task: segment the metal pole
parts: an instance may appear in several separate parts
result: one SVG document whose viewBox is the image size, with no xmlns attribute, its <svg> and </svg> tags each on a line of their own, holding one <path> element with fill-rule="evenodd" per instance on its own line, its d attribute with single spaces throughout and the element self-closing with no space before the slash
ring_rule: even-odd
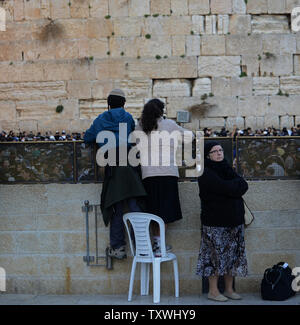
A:
<svg viewBox="0 0 300 325">
<path fill-rule="evenodd" d="M 86 200 L 84 202 L 86 214 L 86 240 L 87 250 L 87 254 L 86 258 L 87 266 L 89 266 L 90 259 L 89 254 L 89 219 L 88 215 L 89 209 L 89 202 L 90 201 Z"/>
</svg>

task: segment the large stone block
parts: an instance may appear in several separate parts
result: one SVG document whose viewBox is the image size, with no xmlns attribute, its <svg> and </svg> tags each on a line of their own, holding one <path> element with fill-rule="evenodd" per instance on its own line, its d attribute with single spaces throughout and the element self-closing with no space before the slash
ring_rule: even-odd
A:
<svg viewBox="0 0 300 325">
<path fill-rule="evenodd" d="M 273 114 L 280 115 L 284 115 L 288 114 L 291 115 L 295 115 L 299 114 L 299 101 L 300 97 L 299 95 L 296 95 L 292 96 L 288 96 L 290 97 L 282 96 L 271 96 L 269 100 L 270 104 L 269 109 Z"/>
<path fill-rule="evenodd" d="M 121 18 L 115 18 L 113 22 L 113 27 L 114 35 L 117 36 L 140 36 L 144 27 L 144 18 L 140 17 L 125 17 Z"/>
<path fill-rule="evenodd" d="M 221 34 L 225 35 L 229 33 L 229 15 L 218 15 L 217 18 L 217 33 L 223 35 Z"/>
<path fill-rule="evenodd" d="M 14 235 L 11 233 L 5 233 L 1 232 L 0 235 L 0 245 L 2 252 L 5 252 L 5 254 L 12 254 L 16 253 L 16 245 Z"/>
<path fill-rule="evenodd" d="M 262 129 L 266 126 L 265 124 L 264 117 L 262 116 L 247 116 L 249 117 L 245 117 L 245 126 L 246 128 L 251 127 L 252 129 L 253 130 Z"/>
<path fill-rule="evenodd" d="M 107 110 L 107 100 L 103 99 L 104 100 L 94 99 L 92 100 L 80 100 L 79 103 L 79 109 L 80 119 L 94 119 L 100 114 Z"/>
<path fill-rule="evenodd" d="M 6 99 L 2 101 L 1 99 L 0 104 L 0 120 L 16 120 L 16 106 L 14 102 L 6 100 L 8 99 L 6 97 Z M 1 92 L 2 84 L 0 84 L 0 99 L 1 97 Z"/>
<path fill-rule="evenodd" d="M 217 32 L 217 16 L 215 15 L 206 15 L 205 18 L 205 34 L 216 34 Z"/>
<path fill-rule="evenodd" d="M 276 14 L 285 13 L 286 11 L 286 1 L 278 0 L 268 0 L 268 13 L 271 14 Z"/>
<path fill-rule="evenodd" d="M 231 17 L 230 15 L 229 32 L 232 34 L 247 34 L 251 33 L 251 15 L 232 15 Z"/>
<path fill-rule="evenodd" d="M 24 2 L 24 7 L 25 19 L 28 20 L 41 19 L 41 12 L 40 1 L 38 0 L 33 0 L 29 2 L 29 1 Z"/>
<path fill-rule="evenodd" d="M 209 78 L 199 78 L 195 80 L 192 89 L 192 96 L 199 97 L 200 97 L 205 94 L 209 94 L 212 93 L 212 86 L 211 79 Z"/>
<path fill-rule="evenodd" d="M 260 35 L 252 35 L 248 36 L 240 35 L 226 35 L 226 55 L 255 55 L 260 54 L 262 51 L 262 39 Z"/>
<path fill-rule="evenodd" d="M 246 73 L 249 76 L 260 76 L 260 63 L 259 59 L 257 55 L 242 55 L 242 71 Z"/>
<path fill-rule="evenodd" d="M 111 36 L 113 31 L 113 24 L 111 20 L 109 19 L 102 18 L 102 19 L 98 18 L 95 18 L 87 20 L 87 36 L 90 38 L 95 38 L 97 39 L 105 37 Z M 84 37 L 84 31 L 85 30 L 81 31 L 81 37 Z M 80 33 L 77 37 L 74 37 L 70 36 L 70 38 L 79 38 Z M 81 24 L 82 28 L 86 27 L 85 26 L 84 23 Z"/>
<path fill-rule="evenodd" d="M 137 54 L 138 55 L 142 57 L 154 57 L 159 56 L 163 58 L 164 57 L 169 57 L 171 56 L 172 46 L 171 41 L 171 37 L 166 35 L 154 35 L 151 39 L 147 39 L 143 37 L 138 40 L 137 43 L 138 45 L 134 47 L 132 52 L 136 54 L 131 56 L 137 58 Z"/>
<path fill-rule="evenodd" d="M 261 250 L 261 247 L 264 247 L 264 249 L 269 251 L 274 249 L 276 245 L 275 234 L 275 233 L 273 229 L 266 228 L 268 229 L 255 228 L 253 229 L 249 228 L 245 233 L 246 250 L 248 251 L 248 250 L 252 252 Z"/>
<path fill-rule="evenodd" d="M 146 46 L 146 42 L 140 36 L 139 38 L 133 37 L 114 37 L 109 40 L 109 44 L 110 54 L 112 58 L 119 58 L 123 56 L 126 57 L 137 58 L 138 55 L 140 55 L 140 50 L 144 50 L 145 53 L 148 50 L 149 43 L 147 44 L 148 46 Z M 154 55 L 153 53 L 150 54 Z M 145 47 L 142 46 L 145 45 Z"/>
<path fill-rule="evenodd" d="M 294 55 L 294 71 L 295 75 L 300 75 L 300 55 Z"/>
<path fill-rule="evenodd" d="M 4 63 L 0 63 L 0 82 L 12 82 L 33 81 L 43 81 L 44 77 L 43 65 L 42 63 L 24 62 L 17 63 L 11 64 Z"/>
<path fill-rule="evenodd" d="M 53 82 L 39 82 L 17 83 L 6 83 L 0 84 L 0 100 L 15 100 L 19 101 L 26 100 L 38 100 L 58 98 L 66 98 L 67 96 L 65 86 L 65 82 L 61 81 L 57 81 Z"/>
<path fill-rule="evenodd" d="M 172 14 L 175 15 L 188 15 L 188 0 L 171 0 L 171 6 Z"/>
<path fill-rule="evenodd" d="M 202 129 L 206 127 L 209 128 L 213 128 L 211 129 L 216 130 L 220 129 L 225 126 L 225 119 L 223 118 L 218 117 L 216 118 L 201 118 L 199 121 L 199 125 L 200 129 Z"/>
<path fill-rule="evenodd" d="M 51 17 L 53 20 L 57 19 L 70 18 L 70 6 L 69 6 L 67 1 L 56 0 L 52 0 L 51 3 L 50 9 Z"/>
<path fill-rule="evenodd" d="M 113 85 L 113 81 L 111 80 L 104 80 L 102 81 L 92 81 L 92 98 L 101 99 L 106 99 L 110 91 L 114 88 L 115 88 Z"/>
<path fill-rule="evenodd" d="M 256 16 L 252 16 L 252 33 L 289 33 L 289 24 L 288 17 L 284 15 L 254 15 Z"/>
<path fill-rule="evenodd" d="M 248 96 L 252 94 L 252 78 L 246 77 L 241 78 L 237 77 L 227 78 L 223 77 L 212 78 L 212 91 L 214 95 L 221 96 Z"/>
<path fill-rule="evenodd" d="M 91 98 L 91 85 L 89 81 L 76 80 L 72 80 L 67 83 L 67 88 L 68 94 L 70 98 L 83 98 L 81 99 L 87 98 Z"/>
<path fill-rule="evenodd" d="M 299 246 L 300 248 L 300 228 L 296 228 L 294 227 L 291 229 L 278 229 L 274 230 L 274 232 L 276 243 L 275 247 L 278 249 L 285 250 L 283 249 L 291 250 L 298 249 Z"/>
<path fill-rule="evenodd" d="M 243 117 L 228 117 L 226 120 L 226 124 L 225 126 L 227 130 L 232 130 L 236 127 L 240 129 L 244 129 L 245 127 L 245 121 Z"/>
<path fill-rule="evenodd" d="M 112 17 L 121 17 L 128 16 L 129 14 L 129 1 L 127 0 L 121 0 L 117 1 L 113 0 L 108 0 L 109 15 Z"/>
<path fill-rule="evenodd" d="M 129 16 L 140 16 L 149 15 L 150 13 L 150 0 L 131 0 L 129 3 Z"/>
<path fill-rule="evenodd" d="M 192 29 L 192 21 L 190 16 L 161 16 L 157 17 L 151 17 L 145 18 L 145 24 L 144 35 L 148 34 L 152 36 L 157 35 L 189 35 Z"/>
<path fill-rule="evenodd" d="M 256 96 L 275 95 L 278 93 L 279 87 L 279 77 L 254 77 L 253 80 L 253 95 Z"/>
<path fill-rule="evenodd" d="M 268 0 L 250 0 L 252 1 L 247 1 L 247 13 L 254 14 L 260 14 L 267 13 L 268 11 Z"/>
<path fill-rule="evenodd" d="M 171 57 L 173 58 L 161 59 L 144 59 L 128 61 L 128 76 L 131 78 L 152 78 L 156 79 L 177 78 L 193 78 L 197 77 L 197 57 L 191 57 L 181 58 Z"/>
<path fill-rule="evenodd" d="M 227 77 L 213 77 L 212 80 L 212 93 L 218 96 L 231 96 L 231 78 Z"/>
<path fill-rule="evenodd" d="M 176 35 L 171 37 L 172 47 L 172 56 L 185 56 L 186 52 L 186 46 L 185 48 L 186 41 L 186 37 L 183 35 L 176 36 Z"/>
<path fill-rule="evenodd" d="M 24 8 L 24 1 L 22 0 L 15 0 L 13 4 L 13 20 L 16 21 L 21 21 L 25 19 Z"/>
<path fill-rule="evenodd" d="M 192 30 L 196 35 L 203 34 L 204 34 L 205 30 L 204 21 L 204 16 L 198 15 L 193 15 L 192 18 Z"/>
<path fill-rule="evenodd" d="M 95 61 L 95 70 L 96 78 L 94 78 L 99 80 L 114 79 L 122 79 L 126 77 L 124 76 L 128 77 L 126 63 L 123 59 L 117 58 L 114 59 L 110 58 L 106 58 L 108 59 L 103 59 Z"/>
<path fill-rule="evenodd" d="M 21 130 L 28 132 L 30 132 L 37 133 L 38 129 L 38 122 L 37 120 L 33 118 L 34 119 L 19 120 L 18 123 L 18 129 Z M 53 121 L 52 122 L 53 124 Z"/>
<path fill-rule="evenodd" d="M 292 95 L 300 95 L 300 77 L 298 76 L 290 76 L 288 77 L 281 77 L 280 80 L 280 89 L 285 93 Z"/>
<path fill-rule="evenodd" d="M 154 81 L 153 90 L 153 96 L 156 97 L 171 97 L 190 96 L 191 94 L 191 83 L 187 80 L 173 79 L 175 80 L 162 80 Z"/>
<path fill-rule="evenodd" d="M 268 53 L 284 55 L 285 54 L 291 54 L 296 53 L 296 49 L 297 35 L 293 34 L 265 34 L 262 36 L 263 48 L 263 53 Z"/>
<path fill-rule="evenodd" d="M 197 1 L 199 0 L 189 0 L 188 4 L 189 6 L 189 15 L 195 15 L 199 14 L 201 15 L 205 15 L 210 13 L 210 5 L 209 0 Z"/>
<path fill-rule="evenodd" d="M 151 14 L 156 14 L 167 15 L 171 13 L 170 11 L 171 9 L 171 1 L 169 0 L 164 1 L 158 0 L 150 0 L 150 8 Z"/>
<path fill-rule="evenodd" d="M 114 88 L 121 88 L 125 93 L 127 99 L 139 99 L 150 98 L 152 95 L 152 80 L 150 79 L 125 79 L 121 80 L 114 80 L 113 85 Z M 106 95 L 107 97 L 107 92 Z"/>
<path fill-rule="evenodd" d="M 199 56 L 200 54 L 200 36 L 192 35 L 188 35 L 190 36 L 186 36 L 186 55 L 189 56 Z"/>
<path fill-rule="evenodd" d="M 240 97 L 238 100 L 238 116 L 263 116 L 265 115 L 267 110 L 268 110 L 268 97 L 266 96 L 261 96 L 257 97 L 253 96 L 243 96 L 245 97 Z"/>
<path fill-rule="evenodd" d="M 283 116 L 279 116 L 280 129 L 281 128 L 286 127 L 290 129 L 290 128 L 294 126 L 294 116 L 292 116 L 287 114 Z"/>
<path fill-rule="evenodd" d="M 73 67 L 71 63 L 66 61 L 58 61 L 54 62 L 48 61 L 42 65 L 44 76 L 41 80 L 50 81 L 64 80 L 68 80 L 72 79 L 72 77 Z"/>
<path fill-rule="evenodd" d="M 90 39 L 88 42 L 88 56 L 80 56 L 82 57 L 86 57 L 91 56 L 94 58 L 101 58 L 106 57 L 109 49 L 109 43 L 107 39 L 108 38 L 102 38 L 100 39 Z"/>
<path fill-rule="evenodd" d="M 80 0 L 73 0 L 72 3 L 70 1 L 70 14 L 71 18 L 88 18 L 90 10 L 89 9 L 90 4 L 87 2 Z"/>
<path fill-rule="evenodd" d="M 221 35 L 203 35 L 201 38 L 201 55 L 205 56 L 214 55 L 214 56 L 219 55 L 224 56 L 225 54 L 225 36 Z"/>
<path fill-rule="evenodd" d="M 245 0 L 233 0 L 232 3 L 232 13 L 237 14 L 245 14 L 246 12 L 246 4 Z"/>
<path fill-rule="evenodd" d="M 96 0 L 91 0 L 89 1 L 90 7 L 90 17 L 97 17 L 102 18 L 108 15 L 109 11 L 108 2 L 108 0 L 100 0 L 102 1 Z"/>
<path fill-rule="evenodd" d="M 232 10 L 232 1 L 230 0 L 212 0 L 210 1 L 211 13 L 214 14 L 231 14 Z"/>
<path fill-rule="evenodd" d="M 270 57 L 264 56 L 260 62 L 260 67 L 262 77 L 263 76 L 287 76 L 293 74 L 293 55 L 287 55 L 277 55 Z"/>
<path fill-rule="evenodd" d="M 298 7 L 296 6 L 300 6 L 300 0 L 286 0 L 286 11 L 287 13 L 291 13 L 293 8 Z"/>
<path fill-rule="evenodd" d="M 286 262 L 290 265 L 295 265 L 296 261 L 295 256 L 291 251 L 287 251 L 281 250 L 280 251 L 266 252 L 255 252 L 248 254 L 249 266 L 249 270 L 251 274 L 255 274 L 262 275 L 265 270 L 266 269 L 273 265 L 278 263 L 278 261 L 282 261 Z"/>
<path fill-rule="evenodd" d="M 82 254 L 86 252 L 86 245 L 85 236 L 84 232 L 68 232 L 66 233 L 62 233 L 63 251 L 67 254 Z"/>
<path fill-rule="evenodd" d="M 50 120 L 50 118 L 55 119 L 61 119 L 74 118 L 78 117 L 78 108 L 77 101 L 73 99 L 71 100 L 59 100 L 61 101 L 56 100 L 36 101 L 27 101 L 17 102 L 16 106 L 17 114 L 17 118 L 21 120 L 28 119 L 42 120 L 46 115 Z M 56 113 L 56 108 L 59 104 L 63 105 L 64 109 L 60 114 Z"/>
<path fill-rule="evenodd" d="M 240 56 L 200 56 L 198 59 L 198 76 L 201 77 L 214 76 L 212 77 L 229 76 L 239 76 L 241 72 L 240 67 Z"/>
</svg>

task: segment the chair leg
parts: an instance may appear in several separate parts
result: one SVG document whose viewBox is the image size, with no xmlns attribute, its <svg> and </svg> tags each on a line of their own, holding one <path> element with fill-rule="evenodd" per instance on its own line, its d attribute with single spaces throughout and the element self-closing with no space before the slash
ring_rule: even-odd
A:
<svg viewBox="0 0 300 325">
<path fill-rule="evenodd" d="M 149 295 L 149 288 L 150 272 L 150 263 L 147 263 L 146 266 L 147 269 L 146 274 L 147 279 L 146 282 L 146 295 Z"/>
<path fill-rule="evenodd" d="M 159 258 L 155 258 L 153 264 L 153 302 L 155 303 L 159 303 L 160 301 L 160 260 Z"/>
<path fill-rule="evenodd" d="M 146 295 L 148 294 L 147 290 L 148 284 L 148 275 L 147 277 L 148 269 L 148 263 L 141 263 L 141 275 L 140 279 L 141 295 Z"/>
<path fill-rule="evenodd" d="M 177 259 L 174 259 L 173 262 L 174 275 L 175 285 L 175 297 L 179 297 L 179 279 L 178 264 Z"/>
<path fill-rule="evenodd" d="M 129 288 L 128 299 L 128 301 L 131 301 L 132 299 L 132 294 L 134 281 L 136 265 L 136 259 L 134 258 L 133 260 L 131 272 Z"/>
</svg>

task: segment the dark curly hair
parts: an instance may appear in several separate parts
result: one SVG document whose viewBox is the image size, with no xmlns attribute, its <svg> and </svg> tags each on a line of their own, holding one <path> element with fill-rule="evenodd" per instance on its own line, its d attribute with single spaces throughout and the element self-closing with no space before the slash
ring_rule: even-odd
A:
<svg viewBox="0 0 300 325">
<path fill-rule="evenodd" d="M 158 99 L 152 99 L 145 104 L 143 110 L 140 122 L 143 130 L 146 134 L 150 133 L 152 130 L 156 130 L 158 126 L 157 125 L 157 120 L 161 117 L 163 116 L 164 108 L 164 103 Z"/>
</svg>

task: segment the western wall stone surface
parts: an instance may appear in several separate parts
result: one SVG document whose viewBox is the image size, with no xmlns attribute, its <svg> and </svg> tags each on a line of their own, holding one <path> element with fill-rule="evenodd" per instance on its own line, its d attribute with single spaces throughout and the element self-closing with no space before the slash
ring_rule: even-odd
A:
<svg viewBox="0 0 300 325">
<path fill-rule="evenodd" d="M 85 216 L 81 209 L 84 200 L 88 199 L 91 204 L 99 204 L 101 184 L 34 184 L 30 185 L 0 185 L 0 194 L 3 199 L 0 202 L 0 265 L 5 268 L 7 277 L 7 293 L 58 294 L 125 294 L 128 290 L 129 278 L 132 260 L 131 256 L 122 261 L 114 261 L 112 270 L 108 270 L 104 267 L 88 267 L 82 257 L 86 255 Z M 300 230 L 299 181 L 275 181 L 249 181 L 249 190 L 244 197 L 255 216 L 253 223 L 245 229 L 246 250 L 249 273 L 245 278 L 236 277 L 236 289 L 240 292 L 259 292 L 261 280 L 265 269 L 280 261 L 286 261 L 292 268 L 299 266 L 300 260 L 299 248 Z M 181 295 L 201 293 L 201 278 L 195 275 L 197 261 L 201 238 L 200 219 L 201 206 L 197 182 L 183 182 L 178 184 L 183 215 L 183 219 L 168 226 L 167 242 L 173 246 L 173 252 L 178 256 Z M 98 222 L 98 232 L 99 254 L 103 255 L 109 240 L 108 231 L 99 215 Z M 162 291 L 166 294 L 173 294 L 173 282 L 169 275 L 172 270 L 170 265 L 162 265 Z M 90 254 L 95 257 L 95 232 L 94 213 L 91 211 L 89 220 L 90 232 Z M 139 275 L 137 274 L 134 291 L 137 295 L 139 291 Z M 101 258 L 100 263 L 104 262 Z"/>
<path fill-rule="evenodd" d="M 62 0 L 9 0 L 0 4 L 6 11 L 6 32 L 0 32 L 0 127 L 6 129 L 23 127 L 41 130 L 47 127 L 54 130 L 58 119 L 63 130 L 86 125 L 85 118 L 89 121 L 105 110 L 105 99 L 110 89 L 115 86 L 125 87 L 125 93 L 130 98 L 127 108 L 138 118 L 145 100 L 154 96 L 155 81 L 160 79 L 161 87 L 166 83 L 166 89 L 171 81 L 182 79 L 189 88 L 175 95 L 185 101 L 179 109 L 191 109 L 188 103 L 201 105 L 201 96 L 210 93 L 217 97 L 256 96 L 268 96 L 268 103 L 276 101 L 279 90 L 291 97 L 299 95 L 300 57 L 300 34 L 291 30 L 291 10 L 300 4 L 300 0 L 202 0 L 162 0 L 76 0 L 72 1 Z M 72 101 L 74 113 L 69 110 L 64 116 L 55 112 L 55 104 L 67 99 Z M 267 115 L 258 117 L 267 121 L 279 119 L 278 110 L 267 104 L 264 110 Z M 294 116 L 289 127 L 299 120 L 300 113 L 284 104 L 286 116 Z M 174 90 L 164 91 L 162 98 L 167 104 L 173 102 Z M 255 109 L 251 109 L 246 120 L 246 127 L 255 120 Z M 211 86 L 194 86 L 203 78 L 209 78 Z M 230 110 L 223 102 L 215 118 Z M 177 115 L 173 107 L 166 108 L 172 119 Z M 256 100 L 259 106 L 265 105 L 266 101 L 261 98 Z M 198 119 L 193 125 L 201 125 Z M 281 102 L 289 99 L 286 95 Z M 214 116 L 201 116 L 210 119 Z M 234 116 L 230 113 L 227 118 Z"/>
</svg>

